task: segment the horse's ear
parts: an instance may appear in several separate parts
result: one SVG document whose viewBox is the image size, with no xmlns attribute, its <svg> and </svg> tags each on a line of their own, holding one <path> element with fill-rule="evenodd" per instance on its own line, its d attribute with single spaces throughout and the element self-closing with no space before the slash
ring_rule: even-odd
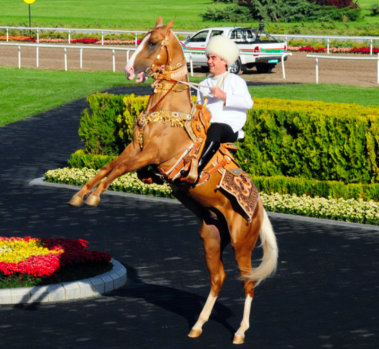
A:
<svg viewBox="0 0 379 349">
<path fill-rule="evenodd" d="M 163 24 L 163 20 L 161 16 L 158 16 L 158 18 L 156 22 L 156 26 L 155 24 L 156 28 L 158 25 L 162 25 Z"/>
<path fill-rule="evenodd" d="M 171 29 L 173 26 L 175 22 L 175 18 L 165 26 L 165 28 L 167 31 L 171 30 Z"/>
</svg>

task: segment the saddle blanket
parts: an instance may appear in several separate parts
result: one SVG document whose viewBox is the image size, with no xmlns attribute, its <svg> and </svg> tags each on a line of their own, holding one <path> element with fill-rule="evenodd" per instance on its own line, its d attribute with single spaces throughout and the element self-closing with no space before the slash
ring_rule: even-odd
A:
<svg viewBox="0 0 379 349">
<path fill-rule="evenodd" d="M 242 169 L 239 175 L 232 174 L 230 171 L 224 169 L 224 172 L 221 179 L 219 186 L 218 186 L 236 198 L 237 202 L 247 216 L 248 222 L 251 222 L 253 214 L 257 204 L 259 196 L 258 190 L 250 178 Z"/>
</svg>

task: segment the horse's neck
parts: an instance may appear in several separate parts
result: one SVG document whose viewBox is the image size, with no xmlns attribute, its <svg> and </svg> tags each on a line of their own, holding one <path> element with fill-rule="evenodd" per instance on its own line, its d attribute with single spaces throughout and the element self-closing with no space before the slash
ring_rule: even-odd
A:
<svg viewBox="0 0 379 349">
<path fill-rule="evenodd" d="M 190 113 L 192 109 L 192 103 L 190 91 L 190 88 L 186 89 L 186 90 L 179 92 L 172 91 L 168 93 L 168 91 L 166 90 L 161 91 L 152 95 L 150 99 L 149 108 L 156 106 L 154 109 L 157 110 L 168 110 L 181 112 Z M 170 43 L 170 47 L 172 50 L 171 55 L 173 59 L 170 65 L 174 66 L 179 63 L 184 61 L 185 59 L 180 43 L 177 37 L 173 33 L 174 37 Z M 187 74 L 175 80 L 189 82 L 189 76 L 187 70 Z"/>
</svg>

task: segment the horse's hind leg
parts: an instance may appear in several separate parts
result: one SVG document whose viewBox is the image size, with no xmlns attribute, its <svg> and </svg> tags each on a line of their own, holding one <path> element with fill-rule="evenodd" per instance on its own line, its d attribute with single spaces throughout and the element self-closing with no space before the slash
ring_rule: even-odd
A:
<svg viewBox="0 0 379 349">
<path fill-rule="evenodd" d="M 202 332 L 202 327 L 208 320 L 226 276 L 223 265 L 221 256 L 223 250 L 229 241 L 229 236 L 223 236 L 216 225 L 212 224 L 207 224 L 204 220 L 200 230 L 200 236 L 203 242 L 206 258 L 207 265 L 210 272 L 211 280 L 211 290 L 209 295 L 198 320 L 191 330 L 188 336 L 194 338 L 199 336 Z"/>
<path fill-rule="evenodd" d="M 69 205 L 78 207 L 82 205 L 84 197 L 88 195 L 99 182 L 104 178 L 117 166 L 124 161 L 129 157 L 134 155 L 139 151 L 136 148 L 134 143 L 130 143 L 128 147 L 126 147 L 122 154 L 118 158 L 104 166 L 95 176 L 84 185 L 78 193 L 76 193 L 68 203 Z"/>
</svg>

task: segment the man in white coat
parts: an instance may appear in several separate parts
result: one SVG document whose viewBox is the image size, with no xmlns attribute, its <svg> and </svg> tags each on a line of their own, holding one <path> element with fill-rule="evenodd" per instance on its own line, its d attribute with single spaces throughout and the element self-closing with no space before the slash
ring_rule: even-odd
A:
<svg viewBox="0 0 379 349">
<path fill-rule="evenodd" d="M 222 36 L 214 36 L 209 42 L 206 49 L 206 54 L 208 58 L 207 64 L 209 68 L 210 74 L 201 84 L 209 87 L 200 87 L 200 91 L 197 94 L 197 104 L 203 104 L 203 97 L 201 91 L 213 95 L 209 99 L 207 107 L 212 115 L 210 128 L 208 129 L 206 143 L 198 165 L 198 177 L 219 148 L 221 143 L 234 142 L 244 137 L 244 133 L 242 129 L 246 121 L 246 110 L 252 108 L 253 102 L 245 81 L 237 75 L 228 73 L 227 68 L 234 64 L 238 58 L 239 52 L 237 45 L 231 40 Z M 187 177 L 189 171 L 181 171 L 182 177 Z"/>
</svg>

